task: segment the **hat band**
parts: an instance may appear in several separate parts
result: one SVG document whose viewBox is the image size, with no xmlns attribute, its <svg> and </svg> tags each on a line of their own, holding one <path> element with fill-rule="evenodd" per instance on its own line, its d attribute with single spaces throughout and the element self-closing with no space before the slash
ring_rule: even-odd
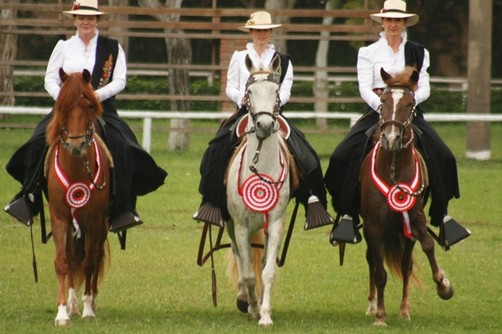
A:
<svg viewBox="0 0 502 334">
<path fill-rule="evenodd" d="M 382 9 L 382 13 L 394 12 L 406 14 L 406 11 L 395 9 Z"/>
<path fill-rule="evenodd" d="M 93 7 L 87 6 L 80 6 L 75 10 L 90 10 L 98 12 L 98 9 Z"/>
</svg>

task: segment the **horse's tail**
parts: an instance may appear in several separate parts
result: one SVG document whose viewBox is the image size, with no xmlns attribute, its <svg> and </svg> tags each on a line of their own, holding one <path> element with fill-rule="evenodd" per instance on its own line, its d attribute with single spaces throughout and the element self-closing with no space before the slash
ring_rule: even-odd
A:
<svg viewBox="0 0 502 334">
<path fill-rule="evenodd" d="M 252 247 L 252 258 L 254 270 L 256 278 L 256 291 L 258 296 L 261 296 L 262 286 L 262 261 L 264 254 L 263 248 L 256 247 Z M 227 273 L 231 284 L 238 290 L 238 280 L 239 276 L 236 262 L 233 254 L 230 254 L 231 258 L 229 262 Z M 252 244 L 263 245 L 265 238 L 264 231 L 265 230 L 261 229 L 253 234 L 250 241 Z"/>
<path fill-rule="evenodd" d="M 74 286 L 77 291 L 81 287 L 85 280 L 84 263 L 86 259 L 86 250 L 85 233 L 79 238 L 74 238 L 70 232 L 68 236 L 68 240 L 71 250 L 68 258 L 73 258 L 75 269 L 73 278 L 74 282 Z M 103 248 L 100 255 L 96 260 L 98 268 L 97 272 L 98 274 L 98 282 L 102 282 L 106 268 L 110 263 L 110 258 L 109 243 L 107 238 L 103 244 Z"/>
<path fill-rule="evenodd" d="M 401 267 L 402 259 L 404 252 L 404 246 L 405 240 L 403 235 L 398 237 L 390 237 L 385 240 L 383 244 L 383 247 L 385 262 L 391 273 L 402 280 L 403 276 L 401 271 Z M 419 287 L 423 287 L 423 284 L 417 274 L 416 267 L 414 264 L 414 259 L 412 253 L 410 260 L 412 267 L 412 271 L 410 275 L 410 282 L 414 283 Z"/>
</svg>

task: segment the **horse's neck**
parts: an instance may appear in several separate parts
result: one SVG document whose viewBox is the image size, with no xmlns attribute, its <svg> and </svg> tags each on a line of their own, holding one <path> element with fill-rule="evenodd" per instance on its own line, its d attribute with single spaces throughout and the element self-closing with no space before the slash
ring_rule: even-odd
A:
<svg viewBox="0 0 502 334">
<path fill-rule="evenodd" d="M 72 156 L 67 150 L 60 146 L 59 149 L 59 164 L 64 171 L 67 175 L 67 177 L 71 180 L 79 179 L 88 177 L 88 172 L 85 166 L 84 162 L 84 158 L 79 156 Z M 94 149 L 94 145 L 91 145 L 87 150 L 85 156 L 89 164 L 89 170 L 91 173 L 95 172 L 98 167 L 96 163 L 96 153 Z"/>
<path fill-rule="evenodd" d="M 398 177 L 409 178 L 414 172 L 414 164 L 415 160 L 413 152 L 414 148 L 413 144 L 408 146 L 408 147 L 398 151 L 393 152 L 385 150 L 380 147 L 377 157 L 378 162 L 376 165 L 377 172 L 387 179 L 393 173 Z"/>
<path fill-rule="evenodd" d="M 279 163 L 281 146 L 280 141 L 279 134 L 275 133 L 270 136 L 262 141 L 260 151 L 258 157 L 258 161 L 255 165 L 258 170 L 262 173 L 268 171 L 273 171 L 277 170 L 277 164 Z M 245 163 L 250 165 L 254 164 L 253 160 L 255 159 L 256 153 L 259 147 L 259 141 L 257 137 L 253 134 L 248 136 L 247 143 L 247 147 L 244 159 Z"/>
</svg>

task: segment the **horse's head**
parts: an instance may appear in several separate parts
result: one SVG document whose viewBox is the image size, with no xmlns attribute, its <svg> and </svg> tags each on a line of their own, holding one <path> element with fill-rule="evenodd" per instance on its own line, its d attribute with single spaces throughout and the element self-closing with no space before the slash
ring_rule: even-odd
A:
<svg viewBox="0 0 502 334">
<path fill-rule="evenodd" d="M 381 95 L 380 118 L 379 124 L 380 130 L 380 141 L 382 148 L 392 151 L 400 150 L 409 146 L 413 140 L 413 132 L 411 127 L 411 123 L 415 114 L 415 102 L 414 91 L 416 90 L 419 74 L 413 67 L 407 67 L 403 72 L 393 77 L 381 67 L 381 76 L 387 86 Z"/>
<path fill-rule="evenodd" d="M 252 131 L 255 131 L 257 136 L 262 139 L 269 137 L 274 132 L 278 131 L 278 124 L 277 119 L 280 109 L 279 86 L 280 88 L 279 78 L 276 73 L 281 66 L 281 59 L 279 55 L 275 56 L 271 64 L 268 68 L 255 68 L 250 58 L 246 55 L 245 63 L 250 75 L 246 85 L 245 104 L 252 119 L 253 125 Z"/>
<path fill-rule="evenodd" d="M 54 113 L 53 118 L 47 128 L 46 138 L 48 145 L 52 145 L 59 141 L 70 154 L 76 156 L 81 156 L 85 154 L 87 149 L 93 142 L 93 135 L 95 131 L 95 123 L 103 111 L 102 107 L 91 85 L 91 75 L 89 71 L 84 69 L 82 73 L 76 73 L 68 74 L 61 68 L 59 72 L 62 83 L 62 87 L 54 107 Z"/>
</svg>

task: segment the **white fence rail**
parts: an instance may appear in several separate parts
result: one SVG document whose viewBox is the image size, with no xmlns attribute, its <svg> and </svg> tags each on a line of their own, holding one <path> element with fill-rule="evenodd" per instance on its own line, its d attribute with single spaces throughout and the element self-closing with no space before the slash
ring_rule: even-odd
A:
<svg viewBox="0 0 502 334">
<path fill-rule="evenodd" d="M 219 120 L 229 117 L 232 113 L 224 112 L 197 112 L 189 111 L 185 112 L 137 111 L 118 111 L 119 115 L 124 118 L 139 119 L 143 119 L 143 125 L 142 146 L 146 151 L 150 151 L 152 125 L 153 119 L 194 119 Z M 429 113 L 425 115 L 426 120 L 430 122 L 468 122 L 472 121 L 487 122 L 502 122 L 502 114 L 484 114 L 450 113 Z M 289 111 L 284 114 L 291 119 L 341 119 L 350 120 L 351 125 L 355 123 L 361 115 L 361 113 L 340 112 L 299 112 Z M 51 108 L 13 106 L 0 106 L 0 114 L 21 115 L 44 115 L 50 112 Z"/>
</svg>

